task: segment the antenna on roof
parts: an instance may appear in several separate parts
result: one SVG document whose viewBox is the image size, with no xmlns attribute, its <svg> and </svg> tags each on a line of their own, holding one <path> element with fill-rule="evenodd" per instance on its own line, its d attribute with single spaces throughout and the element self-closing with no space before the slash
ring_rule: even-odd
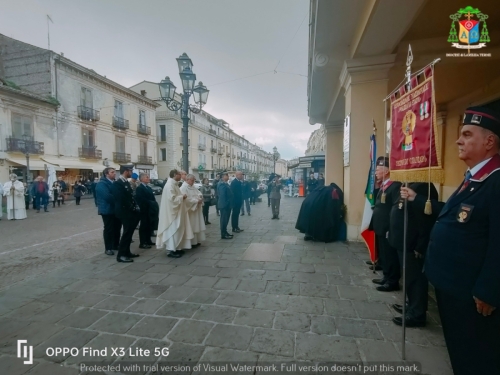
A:
<svg viewBox="0 0 500 375">
<path fill-rule="evenodd" d="M 50 52 L 50 34 L 49 21 L 53 23 L 53 21 L 49 15 L 47 13 L 46 18 L 47 16 L 47 22 L 48 38 L 48 49 Z"/>
</svg>

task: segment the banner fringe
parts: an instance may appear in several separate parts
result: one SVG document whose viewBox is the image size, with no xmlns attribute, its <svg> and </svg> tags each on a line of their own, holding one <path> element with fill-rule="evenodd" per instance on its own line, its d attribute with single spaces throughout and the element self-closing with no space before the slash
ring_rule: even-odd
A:
<svg viewBox="0 0 500 375">
<path fill-rule="evenodd" d="M 430 175 L 428 168 L 420 168 L 422 169 L 405 170 L 399 171 L 395 170 L 391 171 L 391 180 L 395 181 L 404 182 L 431 182 L 441 184 L 444 182 L 444 170 L 440 168 L 431 168 Z M 430 181 L 428 180 L 430 176 Z"/>
</svg>

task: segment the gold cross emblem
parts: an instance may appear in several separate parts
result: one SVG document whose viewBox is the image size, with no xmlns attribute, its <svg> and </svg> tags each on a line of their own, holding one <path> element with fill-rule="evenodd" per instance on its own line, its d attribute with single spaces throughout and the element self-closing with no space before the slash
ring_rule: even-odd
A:
<svg viewBox="0 0 500 375">
<path fill-rule="evenodd" d="M 463 211 L 461 213 L 460 211 L 459 218 L 459 222 L 463 223 L 465 219 L 466 219 L 468 215 L 467 212 Z"/>
</svg>

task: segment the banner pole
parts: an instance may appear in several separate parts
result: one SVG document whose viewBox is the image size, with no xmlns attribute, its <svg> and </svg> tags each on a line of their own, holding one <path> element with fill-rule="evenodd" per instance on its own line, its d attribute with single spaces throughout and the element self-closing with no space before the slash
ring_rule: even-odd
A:
<svg viewBox="0 0 500 375">
<path fill-rule="evenodd" d="M 378 261 L 378 251 L 376 238 L 375 231 L 373 231 L 373 235 L 374 253 L 374 257 L 375 259 L 375 254 L 377 254 L 377 262 L 373 260 L 372 259 L 373 274 L 376 274 L 376 264 Z M 377 132 L 376 124 L 373 118 L 372 117 L 373 131 L 373 135 L 376 140 L 376 130 Z M 371 175 L 371 182 L 372 180 L 374 185 L 375 183 L 375 170 L 376 169 L 372 168 Z M 376 159 L 376 153 L 372 156 Z M 373 164 L 373 159 L 372 162 Z"/>
</svg>

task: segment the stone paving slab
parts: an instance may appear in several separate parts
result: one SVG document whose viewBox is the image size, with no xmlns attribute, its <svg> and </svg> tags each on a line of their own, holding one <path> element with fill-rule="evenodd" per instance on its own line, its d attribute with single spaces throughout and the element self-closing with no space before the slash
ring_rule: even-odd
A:
<svg viewBox="0 0 500 375">
<path fill-rule="evenodd" d="M 0 360 L 0 374 L 77 374 L 81 357 L 62 356 L 48 357 L 44 351 L 48 346 L 93 347 L 121 346 L 134 349 L 162 346 L 170 348 L 170 355 L 154 359 L 161 363 L 212 361 L 243 361 L 253 363 L 288 361 L 311 363 L 318 361 L 399 361 L 401 357 L 401 329 L 390 321 L 396 314 L 389 306 L 402 300 L 401 292 L 379 293 L 370 279 L 378 277 L 363 263 L 368 256 L 364 245 L 356 243 L 313 243 L 304 241 L 303 236 L 294 230 L 295 220 L 271 221 L 267 205 L 258 204 L 252 208 L 252 216 L 240 217 L 240 225 L 245 231 L 230 241 L 220 240 L 217 217 L 212 213 L 207 239 L 198 249 L 190 250 L 180 259 L 167 258 L 163 250 L 134 250 L 142 255 L 131 264 L 124 264 L 102 254 L 100 230 L 95 233 L 100 238 L 84 250 L 90 255 L 64 263 L 45 274 L 36 275 L 3 287 L 0 291 Z M 426 375 L 452 374 L 435 304 L 431 297 L 427 328 L 407 329 L 407 358 L 422 363 Z M 246 249 L 261 244 L 279 244 L 284 250 L 279 262 L 251 261 L 242 259 Z M 23 365 L 16 356 L 16 339 L 27 339 L 34 348 L 34 365 Z M 284 218 L 296 218 L 302 199 L 282 199 L 282 214 Z M 99 363 L 117 364 L 134 362 L 149 363 L 150 359 L 136 358 L 125 355 L 119 358 L 111 357 L 100 358 Z"/>
</svg>

